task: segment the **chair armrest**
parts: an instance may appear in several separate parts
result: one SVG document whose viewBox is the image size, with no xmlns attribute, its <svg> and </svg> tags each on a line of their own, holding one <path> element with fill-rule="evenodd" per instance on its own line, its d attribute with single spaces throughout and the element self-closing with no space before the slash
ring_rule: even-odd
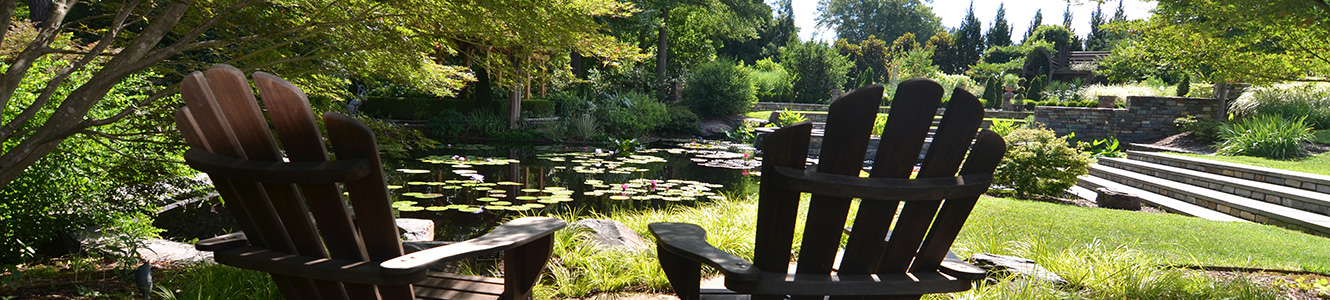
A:
<svg viewBox="0 0 1330 300">
<path fill-rule="evenodd" d="M 684 223 L 653 223 L 648 225 L 650 231 L 656 238 L 661 248 L 671 252 L 687 259 L 699 262 L 715 268 L 724 274 L 727 280 L 750 281 L 760 279 L 761 271 L 752 265 L 749 261 L 719 249 L 706 242 L 706 233 L 704 229 L 694 224 Z"/>
<path fill-rule="evenodd" d="M 425 269 L 428 265 L 438 261 L 457 260 L 471 257 L 481 254 L 506 250 L 518 247 L 548 236 L 558 230 L 567 226 L 566 222 L 558 219 L 543 217 L 524 217 L 502 224 L 483 236 L 460 242 L 419 251 L 411 253 L 385 261 L 380 264 L 386 274 L 410 273 Z"/>
<path fill-rule="evenodd" d="M 303 256 L 268 250 L 251 246 L 244 246 L 214 252 L 214 259 L 219 263 L 236 267 L 270 273 L 323 280 L 349 282 L 378 285 L 382 284 L 395 285 L 416 283 L 424 279 L 427 271 L 422 269 L 411 272 L 385 273 L 379 265 L 372 261 L 357 261 Z"/>
<path fill-rule="evenodd" d="M 197 250 L 204 251 L 221 251 L 248 245 L 247 238 L 243 232 L 237 232 L 233 233 L 222 235 L 200 241 L 195 244 Z"/>
<path fill-rule="evenodd" d="M 939 266 L 938 271 L 957 278 L 969 280 L 978 280 L 986 278 L 986 271 L 963 260 L 957 257 L 953 252 L 948 252 L 946 256 Z"/>
</svg>

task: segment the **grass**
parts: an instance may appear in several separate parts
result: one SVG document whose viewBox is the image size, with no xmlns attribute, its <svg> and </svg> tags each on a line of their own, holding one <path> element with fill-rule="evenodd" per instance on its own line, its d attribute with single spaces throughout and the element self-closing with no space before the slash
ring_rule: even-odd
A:
<svg viewBox="0 0 1330 300">
<path fill-rule="evenodd" d="M 1088 208 L 1014 199 L 985 197 L 980 201 L 953 248 L 962 257 L 981 252 L 1028 257 L 1071 283 L 1060 286 L 1013 277 L 1000 278 L 963 293 L 932 296 L 928 299 L 1156 299 L 1278 299 L 1276 291 L 1243 275 L 1216 279 L 1200 273 L 1162 267 L 1166 265 L 1229 266 L 1294 270 L 1330 273 L 1330 239 L 1258 224 L 1210 221 L 1186 216 Z M 537 287 L 536 299 L 580 298 L 602 293 L 635 292 L 669 292 L 667 280 L 659 268 L 653 246 L 642 252 L 602 249 L 586 244 L 584 233 L 572 230 L 557 232 L 553 257 L 541 285 Z M 620 213 L 601 217 L 619 221 L 647 236 L 646 224 L 663 221 L 696 223 L 708 230 L 708 242 L 746 258 L 751 256 L 756 203 L 750 200 L 727 200 L 692 208 L 680 207 L 660 210 Z M 157 292 L 160 299 L 224 299 L 233 294 L 258 299 L 276 299 L 278 295 L 266 274 L 217 265 L 199 265 L 160 275 Z"/>
<path fill-rule="evenodd" d="M 1283 160 L 1248 156 L 1227 156 L 1196 154 L 1182 153 L 1166 153 L 1168 154 L 1241 164 L 1270 168 L 1292 171 L 1324 175 L 1330 175 L 1330 152 L 1315 155 Z"/>
</svg>

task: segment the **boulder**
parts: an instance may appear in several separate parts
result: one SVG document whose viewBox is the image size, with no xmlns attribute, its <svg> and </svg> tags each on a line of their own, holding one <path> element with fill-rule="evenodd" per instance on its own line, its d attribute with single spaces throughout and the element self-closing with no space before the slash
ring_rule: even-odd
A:
<svg viewBox="0 0 1330 300">
<path fill-rule="evenodd" d="M 649 249 L 649 245 L 640 234 L 623 224 L 614 220 L 594 219 L 583 219 L 573 223 L 571 227 L 577 230 L 584 230 L 589 233 L 588 240 L 601 246 L 632 251 L 644 251 Z"/>
<path fill-rule="evenodd" d="M 700 123 L 700 129 L 701 133 L 706 136 L 724 136 L 726 133 L 734 130 L 734 127 L 728 124 L 723 120 L 710 120 Z"/>
<path fill-rule="evenodd" d="M 1141 200 L 1139 196 L 1129 193 L 1111 190 L 1104 188 L 1095 189 L 1097 193 L 1096 202 L 1100 207 L 1126 210 L 1139 211 L 1141 208 Z"/>
<path fill-rule="evenodd" d="M 162 239 L 150 239 L 142 242 L 142 247 L 137 249 L 139 256 L 148 262 L 152 263 L 171 264 L 190 264 L 205 261 L 210 261 L 213 257 L 213 253 L 196 250 L 194 245 L 188 244 Z"/>
<path fill-rule="evenodd" d="M 1038 265 L 1032 260 L 1019 257 L 982 253 L 978 253 L 971 256 L 969 260 L 975 265 L 988 271 L 989 274 L 1008 274 L 1022 276 L 1037 280 L 1046 281 L 1058 285 L 1064 285 L 1068 283 L 1067 281 L 1056 274 Z"/>
<path fill-rule="evenodd" d="M 396 218 L 396 223 L 402 235 L 402 240 L 415 242 L 422 241 L 434 241 L 434 224 L 432 220 L 405 218 Z"/>
</svg>

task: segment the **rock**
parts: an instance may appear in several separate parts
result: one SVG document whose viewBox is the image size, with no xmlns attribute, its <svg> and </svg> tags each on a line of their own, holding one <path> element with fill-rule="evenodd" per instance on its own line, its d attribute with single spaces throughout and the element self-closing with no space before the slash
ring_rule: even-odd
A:
<svg viewBox="0 0 1330 300">
<path fill-rule="evenodd" d="M 1058 285 L 1063 285 L 1069 283 L 1056 274 L 1038 265 L 1034 261 L 1027 259 L 1018 257 L 983 253 L 978 253 L 971 256 L 969 260 L 975 265 L 986 270 L 991 274 L 1011 274 L 1049 282 Z"/>
<path fill-rule="evenodd" d="M 213 253 L 196 250 L 194 245 L 177 242 L 161 239 L 152 239 L 144 241 L 142 247 L 137 250 L 138 254 L 145 260 L 151 263 L 182 264 L 191 264 L 213 259 Z"/>
<path fill-rule="evenodd" d="M 711 120 L 700 123 L 700 130 L 703 135 L 710 136 L 717 135 L 724 136 L 726 133 L 734 130 L 734 127 L 728 124 L 722 120 Z"/>
<path fill-rule="evenodd" d="M 1104 188 L 1095 189 L 1097 193 L 1096 202 L 1100 207 L 1126 210 L 1139 211 L 1141 208 L 1141 200 L 1138 196 L 1129 193 L 1111 190 Z"/>
<path fill-rule="evenodd" d="M 583 219 L 573 223 L 571 227 L 588 231 L 590 240 L 602 246 L 610 247 L 632 251 L 644 251 L 650 248 L 648 244 L 640 234 L 618 221 L 599 219 Z"/>
<path fill-rule="evenodd" d="M 432 220 L 405 218 L 396 218 L 396 224 L 401 232 L 403 241 L 411 241 L 415 242 L 420 241 L 434 241 L 434 224 Z"/>
</svg>

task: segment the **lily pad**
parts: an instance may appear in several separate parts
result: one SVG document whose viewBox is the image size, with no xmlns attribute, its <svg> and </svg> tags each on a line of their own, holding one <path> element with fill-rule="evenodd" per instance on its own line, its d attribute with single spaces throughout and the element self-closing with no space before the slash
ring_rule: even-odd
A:
<svg viewBox="0 0 1330 300">
<path fill-rule="evenodd" d="M 409 174 L 419 174 L 430 173 L 430 170 L 412 169 L 397 169 L 396 171 Z"/>
<path fill-rule="evenodd" d="M 459 213 L 460 212 L 473 213 L 478 213 L 482 211 L 482 209 L 478 207 L 465 207 L 461 208 L 458 208 Z"/>
</svg>

